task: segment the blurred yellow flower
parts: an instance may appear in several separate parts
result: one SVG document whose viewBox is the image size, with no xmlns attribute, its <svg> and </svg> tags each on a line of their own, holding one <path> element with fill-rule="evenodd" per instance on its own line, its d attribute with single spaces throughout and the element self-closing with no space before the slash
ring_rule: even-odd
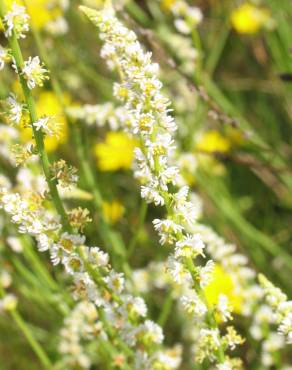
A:
<svg viewBox="0 0 292 370">
<path fill-rule="evenodd" d="M 125 209 L 123 205 L 118 201 L 116 200 L 111 201 L 113 202 L 103 202 L 102 209 L 103 207 L 103 213 L 105 218 L 109 223 L 114 224 L 119 221 L 122 217 L 124 213 Z"/>
<path fill-rule="evenodd" d="M 137 141 L 126 134 L 121 132 L 108 132 L 104 142 L 97 143 L 95 147 L 95 153 L 97 160 L 97 165 L 100 170 L 105 171 L 115 171 L 120 169 L 124 169 L 126 170 L 131 168 L 133 157 L 133 150 L 137 145 Z"/>
<path fill-rule="evenodd" d="M 270 12 L 266 9 L 260 8 L 248 3 L 244 3 L 232 12 L 231 17 L 231 22 L 233 27 L 238 33 L 247 34 L 252 34 L 258 32 L 261 28 L 261 27 L 265 25 L 269 22 L 270 18 Z"/>
<path fill-rule="evenodd" d="M 243 297 L 235 291 L 235 286 L 233 281 L 230 275 L 226 272 L 223 269 L 220 265 L 216 263 L 211 279 L 210 283 L 205 287 L 205 294 L 207 301 L 210 305 L 214 305 L 218 303 L 218 299 L 220 294 L 224 294 L 228 299 L 229 303 L 232 308 L 232 311 L 239 314 L 241 312 L 241 308 Z"/>
<path fill-rule="evenodd" d="M 224 153 L 228 152 L 231 148 L 231 144 L 230 141 L 217 131 L 213 130 L 209 130 L 209 131 L 204 132 L 199 138 L 196 144 L 196 150 L 208 153 L 212 153 L 217 152 Z"/>
<path fill-rule="evenodd" d="M 58 136 L 49 136 L 45 137 L 45 146 L 47 151 L 51 152 L 57 149 L 58 146 L 66 142 L 68 138 L 68 127 L 67 122 L 65 118 L 62 113 L 62 107 L 59 101 L 52 91 L 42 91 L 39 95 L 36 104 L 37 111 L 38 117 L 47 116 L 54 116 L 55 121 L 58 125 Z M 32 138 L 32 132 L 31 128 L 26 126 L 21 128 L 21 137 L 24 142 L 30 141 Z M 64 98 L 69 101 L 68 97 Z"/>
<path fill-rule="evenodd" d="M 173 5 L 175 4 L 176 0 L 161 0 L 161 8 L 165 11 L 170 11 Z"/>
</svg>

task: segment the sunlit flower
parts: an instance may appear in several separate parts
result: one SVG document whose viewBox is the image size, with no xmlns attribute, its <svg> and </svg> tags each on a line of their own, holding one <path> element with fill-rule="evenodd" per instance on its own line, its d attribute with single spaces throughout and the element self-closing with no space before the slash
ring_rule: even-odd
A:
<svg viewBox="0 0 292 370">
<path fill-rule="evenodd" d="M 205 132 L 201 134 L 197 141 L 196 146 L 196 150 L 200 152 L 211 153 L 225 153 L 229 151 L 231 147 L 231 145 L 230 141 L 217 131 L 213 130 L 210 130 Z"/>
<path fill-rule="evenodd" d="M 52 91 L 42 91 L 38 96 L 36 103 L 37 112 L 39 117 L 50 116 L 54 117 L 54 122 L 59 124 L 57 125 L 53 125 L 55 135 L 45 137 L 45 146 L 46 150 L 50 152 L 56 150 L 59 146 L 67 141 L 68 137 L 68 125 L 63 113 L 62 107 L 60 102 Z M 21 127 L 21 137 L 24 142 L 29 142 L 32 138 L 32 131 L 30 126 L 25 125 Z M 64 99 L 67 103 L 70 100 L 68 96 L 65 96 Z"/>
<path fill-rule="evenodd" d="M 0 44 L 0 71 L 4 68 L 5 64 L 6 63 L 10 60 L 10 56 L 7 49 L 3 48 Z"/>
<path fill-rule="evenodd" d="M 14 32 L 17 38 L 23 38 L 25 37 L 25 33 L 29 31 L 29 25 L 28 21 L 29 17 L 27 13 L 26 12 L 25 7 L 18 5 L 15 1 L 12 5 L 11 10 L 7 12 L 4 18 L 5 32 L 5 36 L 7 37 L 11 37 L 13 32 Z"/>
<path fill-rule="evenodd" d="M 221 294 L 227 297 L 229 303 L 232 307 L 234 312 L 239 313 L 241 312 L 241 307 L 243 298 L 240 293 L 236 292 L 234 283 L 230 275 L 226 272 L 223 269 L 220 265 L 216 264 L 215 265 L 210 281 L 206 287 L 204 288 L 205 292 L 206 298 L 209 304 L 216 305 L 218 301 Z"/>
<path fill-rule="evenodd" d="M 108 132 L 104 142 L 97 143 L 95 147 L 95 156 L 96 154 L 98 168 L 102 171 L 114 171 L 122 169 L 127 170 L 131 168 L 133 159 L 133 152 L 137 142 L 126 134 L 121 132 Z"/>
<path fill-rule="evenodd" d="M 125 211 L 125 209 L 121 202 L 118 201 L 118 200 L 114 200 L 111 202 L 103 202 L 103 205 L 102 205 L 104 216 L 108 222 L 114 224 L 119 221 L 122 217 Z"/>
<path fill-rule="evenodd" d="M 48 72 L 47 70 L 41 62 L 38 56 L 34 57 L 35 58 L 29 57 L 29 59 L 28 60 L 24 62 L 24 65 L 21 73 L 22 73 L 24 77 L 27 81 L 27 85 L 31 90 L 37 86 L 43 87 L 44 81 L 48 79 L 49 78 L 47 74 Z"/>
<path fill-rule="evenodd" d="M 238 33 L 247 34 L 253 34 L 259 31 L 263 26 L 267 25 L 270 19 L 270 12 L 266 9 L 260 8 L 256 6 L 246 2 L 240 6 L 232 12 L 231 17 L 231 22 L 233 27 Z"/>
</svg>

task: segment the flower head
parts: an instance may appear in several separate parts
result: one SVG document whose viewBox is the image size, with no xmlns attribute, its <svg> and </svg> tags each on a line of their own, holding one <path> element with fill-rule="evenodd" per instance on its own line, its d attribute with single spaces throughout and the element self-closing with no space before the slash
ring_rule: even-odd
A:
<svg viewBox="0 0 292 370">
<path fill-rule="evenodd" d="M 0 45 L 0 71 L 4 68 L 5 64 L 6 63 L 10 60 L 10 56 L 8 50 L 4 48 Z"/>
<path fill-rule="evenodd" d="M 49 79 L 48 74 L 47 76 L 48 71 L 40 61 L 39 57 L 37 56 L 33 58 L 31 57 L 30 56 L 28 60 L 24 62 L 24 67 L 23 65 L 22 73 L 24 77 L 27 81 L 27 84 L 30 89 L 32 89 L 38 86 L 42 87 L 44 83 L 45 80 Z"/>
<path fill-rule="evenodd" d="M 238 33 L 247 34 L 253 34 L 259 31 L 263 25 L 267 25 L 270 19 L 270 14 L 268 10 L 257 7 L 247 2 L 245 2 L 240 6 L 232 12 L 231 19 L 231 23 L 234 28 Z"/>
<path fill-rule="evenodd" d="M 17 38 L 23 38 L 25 37 L 25 33 L 29 30 L 29 25 L 28 21 L 29 17 L 25 10 L 25 7 L 19 5 L 15 3 L 13 3 L 11 10 L 7 12 L 4 18 L 5 32 L 5 36 L 7 37 L 11 37 L 13 32 L 14 32 Z"/>
<path fill-rule="evenodd" d="M 105 171 L 115 171 L 121 169 L 127 170 L 131 168 L 133 159 L 133 152 L 137 142 L 126 134 L 121 132 L 109 132 L 106 136 L 106 140 L 95 145 L 95 153 L 97 160 L 97 164 L 100 170 Z"/>
</svg>

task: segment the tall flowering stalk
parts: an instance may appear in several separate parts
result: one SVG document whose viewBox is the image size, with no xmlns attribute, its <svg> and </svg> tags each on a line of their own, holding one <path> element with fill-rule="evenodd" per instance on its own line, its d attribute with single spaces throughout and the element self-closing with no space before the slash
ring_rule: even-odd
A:
<svg viewBox="0 0 292 370">
<path fill-rule="evenodd" d="M 5 34 L 8 39 L 9 44 L 14 61 L 14 67 L 19 76 L 20 81 L 27 106 L 29 112 L 31 125 L 33 132 L 37 148 L 43 169 L 49 188 L 52 199 L 57 211 L 61 218 L 65 229 L 70 230 L 71 228 L 58 192 L 56 184 L 56 180 L 53 180 L 50 173 L 50 163 L 44 145 L 44 132 L 38 128 L 39 121 L 37 116 L 35 102 L 32 94 L 31 89 L 37 86 L 42 86 L 45 79 L 47 79 L 47 72 L 40 62 L 39 57 L 29 58 L 28 61 L 24 61 L 18 41 L 19 38 L 24 38 L 29 28 L 28 23 L 28 16 L 25 12 L 25 8 L 14 4 L 10 12 L 5 12 L 4 1 L 0 1 L 0 15 L 2 19 L 6 30 Z"/>
<path fill-rule="evenodd" d="M 208 283 L 208 279 L 213 269 L 213 263 L 210 259 L 204 266 L 198 265 L 199 257 L 204 256 L 204 244 L 199 235 L 191 232 L 196 220 L 196 206 L 191 203 L 188 198 L 189 189 L 185 187 L 180 188 L 177 186 L 180 176 L 178 167 L 170 165 L 170 160 L 174 147 L 173 134 L 177 128 L 176 123 L 170 113 L 170 102 L 161 94 L 162 84 L 157 78 L 159 66 L 151 62 L 151 53 L 145 53 L 140 45 L 134 32 L 129 30 L 116 18 L 112 7 L 108 5 L 103 10 L 98 12 L 84 7 L 80 8 L 100 30 L 100 37 L 104 43 L 101 52 L 101 56 L 106 59 L 110 68 L 118 71 L 122 82 L 114 84 L 114 95 L 125 104 L 128 115 L 126 126 L 128 130 L 139 137 L 140 147 L 135 150 L 137 168 L 134 175 L 142 182 L 141 195 L 149 203 L 165 207 L 166 213 L 166 219 L 156 219 L 152 222 L 160 237 L 160 243 L 173 245 L 175 249 L 174 253 L 169 258 L 169 271 L 177 282 L 188 281 L 188 292 L 181 299 L 186 311 L 199 318 L 204 322 L 200 331 L 199 347 L 196 354 L 197 361 L 201 362 L 207 357 L 215 362 L 220 370 L 232 366 L 232 361 L 227 358 L 225 353 L 231 342 L 231 338 L 220 334 L 215 314 L 219 315 L 226 321 L 231 318 L 230 310 L 226 297 L 221 297 L 216 307 L 210 307 L 205 297 L 204 288 Z"/>
<path fill-rule="evenodd" d="M 119 358 L 119 365 L 126 369 L 135 368 L 139 369 L 147 363 L 151 366 L 163 366 L 165 359 L 160 345 L 163 339 L 162 329 L 156 324 L 150 320 L 145 320 L 147 309 L 142 298 L 132 296 L 125 288 L 125 280 L 124 275 L 113 270 L 109 262 L 109 255 L 96 247 L 88 247 L 85 243 L 85 237 L 77 233 L 78 229 L 75 225 L 77 221 L 82 227 L 82 212 L 79 219 L 72 225 L 64 207 L 57 188 L 57 183 L 61 186 L 64 181 L 67 185 L 76 181 L 75 171 L 63 161 L 51 165 L 44 146 L 44 134 L 50 134 L 48 124 L 49 119 L 37 118 L 35 103 L 31 91 L 36 86 L 42 86 L 44 81 L 49 75 L 38 57 L 30 58 L 24 63 L 18 39 L 24 37 L 24 32 L 28 30 L 24 7 L 12 8 L 13 16 L 5 11 L 2 0 L 0 6 L 0 13 L 5 27 L 9 27 L 8 39 L 14 64 L 12 64 L 19 77 L 30 117 L 30 123 L 36 144 L 34 152 L 38 153 L 49 190 L 56 212 L 49 212 L 43 205 L 45 198 L 40 194 L 21 194 L 2 187 L 0 191 L 0 196 L 2 207 L 11 217 L 12 222 L 17 224 L 20 233 L 29 234 L 35 237 L 40 251 L 49 250 L 53 266 L 62 263 L 67 274 L 73 278 L 75 284 L 74 295 L 75 299 L 82 299 L 93 303 L 96 311 L 96 317 L 101 324 L 98 337 L 105 347 L 106 352 L 113 362 Z M 11 17 L 15 23 L 9 24 Z"/>
</svg>

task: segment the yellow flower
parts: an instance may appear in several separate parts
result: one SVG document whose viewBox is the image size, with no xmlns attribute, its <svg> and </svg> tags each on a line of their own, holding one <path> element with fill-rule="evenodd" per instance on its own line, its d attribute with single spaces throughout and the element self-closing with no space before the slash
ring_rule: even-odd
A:
<svg viewBox="0 0 292 370">
<path fill-rule="evenodd" d="M 5 0 L 6 6 L 9 9 L 13 2 L 15 2 L 20 5 L 25 6 L 30 17 L 30 21 L 35 28 L 40 29 L 44 27 L 48 23 L 55 20 L 62 15 L 63 11 L 58 0 L 49 1 L 47 0 L 28 0 L 25 2 L 22 0 Z"/>
<path fill-rule="evenodd" d="M 119 221 L 122 217 L 124 213 L 125 209 L 123 206 L 119 201 L 115 200 L 111 202 L 103 202 L 102 209 L 103 207 L 103 213 L 105 218 L 109 223 L 114 224 Z"/>
<path fill-rule="evenodd" d="M 231 149 L 231 145 L 230 141 L 217 131 L 213 130 L 209 130 L 211 131 L 204 132 L 200 137 L 196 145 L 196 149 L 199 151 L 210 153 L 218 152 L 222 153 L 226 153 L 227 152 Z"/>
<path fill-rule="evenodd" d="M 267 25 L 270 19 L 270 12 L 266 9 L 259 8 L 253 5 L 248 3 L 244 3 L 239 7 L 232 12 L 231 17 L 231 22 L 233 27 L 238 33 L 247 34 L 253 34 L 259 31 L 263 25 Z"/>
<path fill-rule="evenodd" d="M 170 11 L 174 4 L 175 4 L 176 0 L 161 0 L 161 8 L 165 11 Z"/>
<path fill-rule="evenodd" d="M 58 136 L 49 136 L 45 137 L 45 147 L 47 151 L 51 152 L 57 149 L 59 145 L 60 145 L 66 142 L 68 137 L 68 127 L 67 122 L 65 118 L 62 114 L 62 107 L 59 101 L 52 91 L 44 91 L 40 92 L 36 105 L 38 117 L 41 117 L 46 115 L 51 116 L 49 115 L 55 116 L 55 120 L 58 125 Z M 21 137 L 24 142 L 30 141 L 32 137 L 32 131 L 30 127 L 21 127 Z M 65 100 L 69 100 L 68 96 Z"/>
<path fill-rule="evenodd" d="M 235 292 L 235 286 L 233 281 L 230 275 L 226 272 L 223 269 L 220 265 L 216 263 L 215 266 L 210 283 L 204 288 L 207 301 L 209 305 L 214 305 L 218 303 L 218 299 L 220 294 L 224 294 L 228 299 L 229 303 L 233 310 L 232 311 L 236 313 L 241 313 L 241 306 L 243 298 L 239 293 Z"/>
<path fill-rule="evenodd" d="M 133 150 L 137 145 L 137 141 L 133 139 L 125 133 L 119 132 L 108 132 L 104 142 L 97 143 L 95 147 L 95 153 L 97 160 L 97 164 L 98 168 L 102 171 L 115 171 L 120 169 L 124 169 L 126 170 L 131 168 L 133 157 Z"/>
</svg>

